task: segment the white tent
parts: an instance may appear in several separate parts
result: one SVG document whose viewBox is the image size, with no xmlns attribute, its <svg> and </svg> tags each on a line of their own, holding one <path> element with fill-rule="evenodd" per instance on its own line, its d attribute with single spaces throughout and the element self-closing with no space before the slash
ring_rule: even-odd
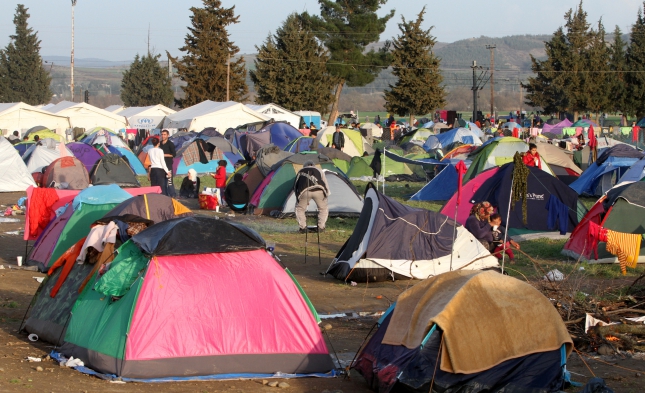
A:
<svg viewBox="0 0 645 393">
<path fill-rule="evenodd" d="M 249 123 L 265 121 L 271 120 L 269 116 L 255 111 L 243 104 L 231 101 L 227 102 L 216 102 L 208 100 L 167 116 L 164 122 L 163 128 L 174 128 L 192 130 L 198 132 L 208 127 L 215 127 L 222 132 L 229 128 L 234 128 Z"/>
<path fill-rule="evenodd" d="M 142 129 L 155 129 L 161 127 L 166 116 L 176 113 L 177 112 L 163 105 L 153 105 L 155 106 L 139 107 L 129 107 L 115 113 L 126 118 L 129 128 Z"/>
<path fill-rule="evenodd" d="M 68 118 L 64 116 L 54 114 L 45 110 L 39 109 L 24 103 L 21 102 L 17 103 L 0 103 L 0 129 L 4 129 L 12 132 L 18 129 L 22 134 L 29 129 L 36 126 L 42 126 L 54 131 L 62 135 L 67 128 L 70 128 L 70 122 Z"/>
<path fill-rule="evenodd" d="M 26 151 L 23 155 L 22 159 L 26 165 L 28 173 L 41 172 L 43 168 L 49 166 L 52 162 L 61 157 L 69 156 L 73 156 L 73 153 L 62 143 L 50 138 L 45 138 L 38 144 L 34 144 L 29 148 Z"/>
<path fill-rule="evenodd" d="M 116 130 L 122 129 L 126 127 L 126 121 L 124 117 L 93 106 L 85 103 L 79 103 L 63 101 L 46 110 L 49 112 L 68 117 L 72 127 L 83 128 L 87 130 L 96 127 L 104 127 Z"/>
<path fill-rule="evenodd" d="M 117 105 L 112 105 L 105 108 L 103 109 L 105 110 L 112 113 L 117 113 L 127 108 L 125 106 L 116 104 Z"/>
<path fill-rule="evenodd" d="M 276 104 L 271 103 L 264 105 L 246 105 L 250 108 L 257 112 L 263 113 L 276 121 L 285 121 L 291 124 L 293 127 L 298 128 L 300 124 L 300 116 Z"/>
<path fill-rule="evenodd" d="M 22 160 L 17 150 L 4 137 L 0 136 L 0 171 L 3 175 L 0 178 L 0 192 L 5 192 L 24 191 L 30 186 L 37 186 L 26 166 Z"/>
</svg>

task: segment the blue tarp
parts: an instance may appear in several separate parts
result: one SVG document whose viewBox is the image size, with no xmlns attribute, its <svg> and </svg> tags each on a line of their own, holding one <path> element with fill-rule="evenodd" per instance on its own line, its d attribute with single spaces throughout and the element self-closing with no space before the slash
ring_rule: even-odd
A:
<svg viewBox="0 0 645 393">
<path fill-rule="evenodd" d="M 444 201 L 450 199 L 457 189 L 458 175 L 454 165 L 451 164 L 446 167 L 436 176 L 420 190 L 411 197 L 410 200 L 419 201 Z"/>
</svg>

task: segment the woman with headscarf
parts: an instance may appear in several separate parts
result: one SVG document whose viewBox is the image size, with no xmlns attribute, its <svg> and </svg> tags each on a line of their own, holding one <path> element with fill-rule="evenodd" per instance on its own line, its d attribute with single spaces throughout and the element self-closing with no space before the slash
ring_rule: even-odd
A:
<svg viewBox="0 0 645 393">
<path fill-rule="evenodd" d="M 197 172 L 192 168 L 188 170 L 188 174 L 182 181 L 179 193 L 181 198 L 198 198 L 200 190 L 200 180 L 197 176 Z"/>
<path fill-rule="evenodd" d="M 489 221 L 490 215 L 494 213 L 494 209 L 489 202 L 486 201 L 473 205 L 470 215 L 466 221 L 465 228 L 474 235 L 477 240 L 479 240 L 488 250 L 493 240 L 492 226 Z"/>
</svg>

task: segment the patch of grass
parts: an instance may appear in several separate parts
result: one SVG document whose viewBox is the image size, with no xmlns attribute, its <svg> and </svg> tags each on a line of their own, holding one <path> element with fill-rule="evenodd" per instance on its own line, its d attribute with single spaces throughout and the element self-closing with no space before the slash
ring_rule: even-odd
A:
<svg viewBox="0 0 645 393">
<path fill-rule="evenodd" d="M 9 382 L 13 384 L 17 384 L 22 382 L 18 379 L 11 379 Z"/>
<path fill-rule="evenodd" d="M 2 307 L 11 308 L 18 308 L 19 306 L 19 304 L 18 303 L 14 301 L 12 301 L 2 304 Z"/>
</svg>

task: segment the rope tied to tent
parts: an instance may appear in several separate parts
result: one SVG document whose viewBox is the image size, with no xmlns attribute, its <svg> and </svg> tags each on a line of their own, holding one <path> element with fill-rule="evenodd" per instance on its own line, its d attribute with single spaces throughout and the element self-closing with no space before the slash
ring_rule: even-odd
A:
<svg viewBox="0 0 645 393">
<path fill-rule="evenodd" d="M 379 208 L 380 211 L 383 212 L 384 217 L 389 220 L 392 221 L 400 220 L 408 224 L 417 228 L 419 233 L 423 233 L 427 235 L 436 235 L 440 233 L 443 227 L 449 219 L 450 218 L 446 216 L 446 217 L 444 221 L 440 226 L 437 232 L 433 233 L 426 231 L 425 231 L 415 224 L 412 223 L 400 217 L 394 218 L 390 217 L 386 214 L 382 208 Z"/>
<path fill-rule="evenodd" d="M 511 210 L 513 210 L 517 201 L 522 201 L 522 213 L 523 223 L 527 225 L 527 203 L 528 181 L 529 169 L 524 163 L 520 154 L 516 152 L 513 158 L 514 165 L 513 174 L 511 205 Z"/>
</svg>

